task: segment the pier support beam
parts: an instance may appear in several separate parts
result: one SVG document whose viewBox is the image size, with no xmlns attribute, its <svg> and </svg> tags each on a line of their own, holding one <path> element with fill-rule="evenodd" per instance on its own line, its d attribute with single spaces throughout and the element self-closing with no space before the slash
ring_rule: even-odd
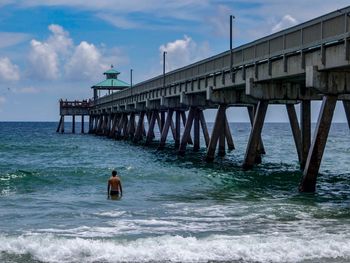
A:
<svg viewBox="0 0 350 263">
<path fill-rule="evenodd" d="M 75 133 L 75 115 L 72 115 L 72 133 Z"/>
<path fill-rule="evenodd" d="M 91 115 L 89 115 L 89 127 L 88 134 L 91 134 L 93 129 L 93 116 Z"/>
<path fill-rule="evenodd" d="M 104 115 L 103 118 L 103 123 L 102 134 L 100 135 L 105 135 L 109 132 L 108 131 L 109 115 Z"/>
<path fill-rule="evenodd" d="M 261 155 L 266 154 L 266 153 L 262 139 L 261 135 L 258 149 L 258 153 L 256 158 L 256 162 L 257 164 L 261 163 Z M 250 121 L 251 125 L 251 127 L 253 127 L 255 112 L 255 106 L 248 106 L 247 108 Z"/>
<path fill-rule="evenodd" d="M 97 133 L 95 134 L 100 135 L 102 132 L 103 126 L 104 122 L 103 124 L 104 120 L 104 116 L 101 114 L 100 113 L 99 119 Z"/>
<path fill-rule="evenodd" d="M 110 131 L 108 137 L 113 138 L 115 137 L 116 125 L 117 127 L 118 119 L 118 115 L 116 114 L 114 114 L 112 119 L 112 123 Z"/>
<path fill-rule="evenodd" d="M 175 125 L 173 119 L 171 119 L 170 127 L 173 138 L 174 142 L 176 138 L 176 134 Z"/>
<path fill-rule="evenodd" d="M 160 133 L 162 133 L 163 127 L 164 129 L 165 121 L 165 111 L 161 111 L 160 113 L 161 117 L 160 122 Z"/>
<path fill-rule="evenodd" d="M 181 129 L 181 122 L 180 117 L 181 119 L 181 113 L 180 111 L 176 111 L 175 122 L 175 148 L 178 148 L 180 145 Z"/>
<path fill-rule="evenodd" d="M 300 165 L 302 169 L 304 169 L 309 151 L 311 142 L 311 101 L 307 100 L 305 100 L 301 102 L 300 110 L 301 122 L 301 136 L 302 152 L 301 157 L 302 157 Z"/>
<path fill-rule="evenodd" d="M 295 109 L 295 106 L 292 104 L 286 104 L 286 107 L 293 136 L 297 152 L 299 163 L 301 163 L 302 159 L 302 150 L 301 133 Z"/>
<path fill-rule="evenodd" d="M 94 133 L 97 135 L 99 131 L 101 123 L 101 115 L 97 115 L 96 117 L 95 115 L 95 126 Z"/>
<path fill-rule="evenodd" d="M 223 157 L 226 155 L 226 148 L 225 137 L 225 133 L 221 133 L 219 137 L 219 143 L 218 152 L 218 156 Z M 224 124 L 225 126 L 225 123 Z"/>
<path fill-rule="evenodd" d="M 104 122 L 104 117 L 101 113 L 99 116 L 98 127 L 96 134 L 99 135 L 102 133 L 103 126 Z"/>
<path fill-rule="evenodd" d="M 95 134 L 96 134 L 97 129 L 97 125 L 98 119 L 96 115 L 93 115 L 92 118 L 92 133 Z"/>
<path fill-rule="evenodd" d="M 149 111 L 148 113 L 147 111 L 146 117 L 147 115 L 148 129 L 149 129 L 152 117 L 153 112 Z M 155 138 L 154 131 L 153 129 L 151 132 L 152 139 Z M 147 139 L 148 131 L 146 135 L 146 141 Z"/>
<path fill-rule="evenodd" d="M 147 133 L 145 145 L 149 145 L 152 141 L 154 137 L 154 129 L 157 118 L 158 112 L 156 109 L 155 111 L 153 111 L 150 119 L 148 132 Z"/>
<path fill-rule="evenodd" d="M 63 114 L 62 116 L 61 129 L 61 133 L 64 133 L 64 120 L 65 116 Z"/>
<path fill-rule="evenodd" d="M 313 138 L 312 144 L 309 151 L 301 183 L 298 189 L 302 192 L 314 192 L 316 188 L 317 177 L 328 136 L 337 100 L 337 96 L 331 95 L 327 95 L 323 97 L 322 105 L 319 116 L 315 131 L 314 140 Z"/>
<path fill-rule="evenodd" d="M 207 149 L 208 148 L 210 140 L 210 139 L 206 123 L 204 115 L 202 110 L 200 111 L 199 112 L 199 118 L 202 129 L 203 134 L 205 141 Z"/>
<path fill-rule="evenodd" d="M 61 114 L 60 119 L 56 130 L 57 134 L 60 130 L 62 122 L 62 118 L 63 114 L 62 116 Z"/>
<path fill-rule="evenodd" d="M 98 117 L 98 125 L 97 129 L 96 134 L 99 135 L 102 133 L 104 118 L 102 114 L 101 113 Z"/>
<path fill-rule="evenodd" d="M 144 117 L 146 113 L 143 111 L 141 112 L 140 113 L 135 134 L 133 141 L 136 143 L 142 140 L 144 125 Z"/>
<path fill-rule="evenodd" d="M 251 169 L 254 165 L 256 162 L 256 156 L 257 158 L 259 144 L 261 140 L 261 134 L 268 106 L 268 101 L 262 100 L 263 101 L 259 101 L 254 118 L 253 126 L 250 135 L 248 143 L 244 161 L 243 165 L 243 169 Z"/>
<path fill-rule="evenodd" d="M 84 134 L 84 115 L 81 115 L 81 133 Z"/>
<path fill-rule="evenodd" d="M 111 128 L 112 114 L 106 114 L 105 119 L 105 123 L 104 134 L 105 136 L 109 136 Z"/>
<path fill-rule="evenodd" d="M 235 149 L 235 148 L 232 136 L 230 129 L 229 124 L 226 113 L 225 114 L 225 135 L 227 142 L 228 150 L 230 150 L 230 151 Z"/>
<path fill-rule="evenodd" d="M 194 134 L 193 132 L 194 140 L 193 151 L 198 152 L 200 148 L 200 122 L 199 115 L 200 109 L 196 109 L 194 113 Z"/>
<path fill-rule="evenodd" d="M 165 145 L 169 130 L 170 126 L 172 121 L 173 111 L 172 109 L 169 109 L 168 112 L 166 119 L 166 120 L 163 126 L 163 130 L 161 132 L 161 136 L 160 143 L 158 147 L 159 151 L 160 150 L 164 149 Z M 163 114 L 162 115 L 163 117 Z"/>
<path fill-rule="evenodd" d="M 345 112 L 346 116 L 349 128 L 350 128 L 350 101 L 345 101 L 344 99 L 343 104 L 343 105 Z"/>
<path fill-rule="evenodd" d="M 90 133 L 91 134 L 95 133 L 96 125 L 96 116 L 92 115 L 90 115 L 91 120 L 90 121 L 91 128 Z"/>
<path fill-rule="evenodd" d="M 195 112 L 197 110 L 193 107 L 190 107 L 189 114 L 188 112 L 188 117 L 184 126 L 185 126 L 184 131 L 180 144 L 178 152 L 179 155 L 183 155 L 185 154 L 186 146 L 190 143 L 191 131 L 192 126 Z M 183 111 L 182 117 L 184 121 L 185 113 Z"/>
<path fill-rule="evenodd" d="M 215 121 L 211 137 L 210 138 L 209 145 L 207 149 L 206 160 L 207 162 L 211 162 L 214 160 L 215 152 L 219 138 L 222 133 L 226 131 L 223 129 L 225 125 L 225 119 L 226 105 L 220 105 L 217 112 Z"/>
<path fill-rule="evenodd" d="M 122 129 L 122 139 L 127 139 L 128 137 L 128 135 L 127 131 L 128 125 L 129 120 L 127 112 L 126 114 L 125 112 L 124 117 Z"/>
<path fill-rule="evenodd" d="M 121 115 L 117 125 L 116 133 L 115 138 L 118 140 L 120 140 L 122 136 L 122 130 L 124 125 L 125 119 L 125 115 L 124 113 L 122 114 Z"/>
<path fill-rule="evenodd" d="M 113 114 L 108 114 L 107 125 L 107 129 L 105 135 L 108 136 L 109 136 L 110 133 L 112 128 L 113 120 Z"/>
<path fill-rule="evenodd" d="M 99 131 L 98 135 L 99 133 L 99 135 L 103 135 L 104 133 L 106 118 L 105 120 L 105 115 L 103 114 L 101 114 L 101 122 L 100 126 L 101 124 Z"/>
<path fill-rule="evenodd" d="M 183 123 L 184 128 L 185 127 L 187 122 L 186 115 L 184 111 L 181 111 L 181 115 Z M 192 142 L 191 134 L 189 134 L 188 137 L 188 144 L 193 145 L 193 140 Z"/>
<path fill-rule="evenodd" d="M 135 114 L 133 111 L 130 115 L 130 117 L 127 129 L 127 137 L 133 139 L 133 138 L 135 134 Z"/>
</svg>

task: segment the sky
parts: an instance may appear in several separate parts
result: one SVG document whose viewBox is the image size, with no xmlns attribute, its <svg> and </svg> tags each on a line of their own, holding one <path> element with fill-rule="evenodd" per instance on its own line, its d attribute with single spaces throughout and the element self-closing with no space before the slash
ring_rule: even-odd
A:
<svg viewBox="0 0 350 263">
<path fill-rule="evenodd" d="M 330 1 L 316 0 L 296 0 L 292 1 L 272 0 L 176 0 L 127 0 L 0 0 L 0 121 L 58 121 L 58 100 L 62 98 L 70 100 L 91 98 L 92 94 L 90 87 L 104 79 L 102 73 L 112 65 L 121 73 L 119 78 L 129 83 L 130 77 L 129 71 L 133 68 L 133 79 L 136 83 L 158 75 L 162 73 L 162 52 L 167 51 L 166 71 L 168 71 L 222 52 L 229 48 L 229 18 L 230 14 L 235 15 L 233 41 L 235 47 L 343 7 L 349 5 L 349 0 L 334 0 Z M 272 106 L 268 112 L 266 121 L 287 121 L 287 112 L 280 106 Z M 229 109 L 229 120 L 240 122 L 249 120 L 246 112 L 241 109 Z M 341 105 L 337 105 L 334 121 L 345 122 L 345 116 Z M 313 103 L 313 121 L 317 119 L 319 103 Z M 206 114 L 209 121 L 214 120 L 214 111 Z"/>
</svg>

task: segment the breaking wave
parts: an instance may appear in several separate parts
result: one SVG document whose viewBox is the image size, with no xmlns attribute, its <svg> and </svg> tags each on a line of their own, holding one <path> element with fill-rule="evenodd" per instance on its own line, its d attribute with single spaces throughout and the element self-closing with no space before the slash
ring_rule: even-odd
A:
<svg viewBox="0 0 350 263">
<path fill-rule="evenodd" d="M 207 262 L 211 261 L 224 262 L 292 262 L 309 261 L 350 260 L 350 240 L 348 236 L 332 234 L 324 234 L 320 236 L 313 236 L 306 240 L 296 236 L 288 236 L 278 233 L 269 236 L 257 235 L 230 236 L 226 235 L 213 235 L 203 238 L 163 235 L 165 236 L 143 238 L 131 240 L 67 238 L 58 237 L 51 234 L 44 234 L 13 236 L 0 235 L 0 258 L 9 255 L 20 257 L 29 256 L 33 261 L 50 262 L 156 262 Z"/>
</svg>

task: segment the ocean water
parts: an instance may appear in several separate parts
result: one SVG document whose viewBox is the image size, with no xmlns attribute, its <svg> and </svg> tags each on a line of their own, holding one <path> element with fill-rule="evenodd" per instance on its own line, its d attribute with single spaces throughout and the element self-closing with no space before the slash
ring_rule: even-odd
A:
<svg viewBox="0 0 350 263">
<path fill-rule="evenodd" d="M 203 162 L 204 150 L 194 154 L 189 146 L 185 157 L 178 157 L 170 139 L 165 151 L 157 151 L 156 143 L 150 147 L 138 146 L 130 142 L 118 141 L 91 135 L 55 133 L 56 123 L 0 123 L 0 262 L 211 262 L 350 262 L 350 136 L 347 124 L 333 124 L 326 149 L 315 194 L 300 194 L 297 189 L 301 176 L 289 124 L 269 124 L 264 125 L 263 138 L 267 154 L 263 158 L 263 163 L 251 171 L 244 171 L 240 169 L 251 126 L 245 123 L 231 123 L 236 149 L 223 158 L 217 158 L 213 164 Z M 122 179 L 124 195 L 120 201 L 107 200 L 107 181 L 113 169 L 117 169 Z"/>
</svg>

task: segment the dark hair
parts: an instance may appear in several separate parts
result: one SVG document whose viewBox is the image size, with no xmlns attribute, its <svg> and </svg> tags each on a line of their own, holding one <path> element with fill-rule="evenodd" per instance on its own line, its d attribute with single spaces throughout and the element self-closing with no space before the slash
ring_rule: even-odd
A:
<svg viewBox="0 0 350 263">
<path fill-rule="evenodd" d="M 116 176 L 117 175 L 117 171 L 113 170 L 112 173 L 113 176 Z"/>
</svg>

